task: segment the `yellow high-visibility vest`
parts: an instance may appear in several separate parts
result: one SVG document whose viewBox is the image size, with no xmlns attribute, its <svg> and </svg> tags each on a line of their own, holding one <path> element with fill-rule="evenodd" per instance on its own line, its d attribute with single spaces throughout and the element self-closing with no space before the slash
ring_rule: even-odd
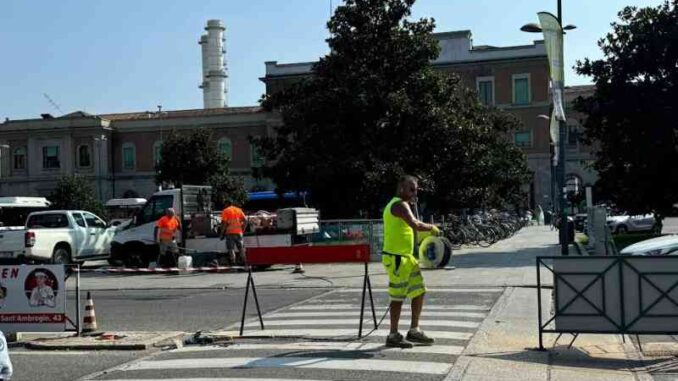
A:
<svg viewBox="0 0 678 381">
<path fill-rule="evenodd" d="M 384 235 L 383 248 L 383 252 L 390 254 L 401 255 L 412 255 L 414 247 L 414 231 L 402 218 L 394 216 L 391 212 L 392 206 L 396 203 L 402 201 L 402 199 L 398 197 L 394 197 L 386 206 L 383 213 Z"/>
</svg>

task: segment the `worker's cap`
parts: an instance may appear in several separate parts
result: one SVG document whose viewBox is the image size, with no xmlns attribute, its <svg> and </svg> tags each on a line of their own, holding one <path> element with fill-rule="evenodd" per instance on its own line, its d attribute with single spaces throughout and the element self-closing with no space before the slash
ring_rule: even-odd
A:
<svg viewBox="0 0 678 381">
<path fill-rule="evenodd" d="M 174 208 L 170 208 L 172 207 L 168 208 L 165 211 L 166 213 L 171 214 L 175 214 L 175 212 Z"/>
<path fill-rule="evenodd" d="M 35 276 L 38 277 L 45 277 L 46 279 L 47 275 L 43 272 L 39 271 L 35 273 Z"/>
</svg>

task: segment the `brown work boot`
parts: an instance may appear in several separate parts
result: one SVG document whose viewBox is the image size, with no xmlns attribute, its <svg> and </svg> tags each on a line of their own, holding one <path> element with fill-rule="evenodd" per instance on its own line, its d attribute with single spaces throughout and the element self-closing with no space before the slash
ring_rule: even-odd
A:
<svg viewBox="0 0 678 381">
<path fill-rule="evenodd" d="M 394 332 L 396 333 L 391 333 L 387 336 L 386 341 L 386 347 L 402 348 L 406 349 L 407 348 L 412 348 L 413 344 L 408 342 L 404 340 L 403 335 L 398 332 Z"/>
</svg>

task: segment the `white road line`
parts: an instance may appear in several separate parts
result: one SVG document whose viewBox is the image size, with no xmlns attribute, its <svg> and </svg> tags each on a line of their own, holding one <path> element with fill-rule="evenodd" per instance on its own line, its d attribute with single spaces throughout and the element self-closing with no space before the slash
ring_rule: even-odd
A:
<svg viewBox="0 0 678 381">
<path fill-rule="evenodd" d="M 338 317 L 359 316 L 360 312 L 359 308 L 354 310 L 346 311 L 333 311 L 323 312 L 319 311 L 303 312 L 283 312 L 264 315 L 267 318 L 297 318 L 320 317 Z M 487 315 L 485 313 L 471 312 L 447 311 L 424 311 L 423 315 L 427 317 L 455 317 L 478 318 L 483 318 Z M 400 316 L 411 316 L 411 311 L 402 311 Z M 387 310 L 379 308 L 375 310 L 377 314 L 382 314 Z M 365 312 L 366 316 L 371 315 L 371 310 L 366 307 Z"/>
<path fill-rule="evenodd" d="M 452 364 L 435 362 L 367 359 L 347 359 L 320 357 L 278 357 L 274 358 L 254 357 L 240 357 L 236 358 L 200 358 L 148 361 L 143 361 L 131 364 L 123 369 L 127 371 L 134 370 L 201 369 L 216 369 L 220 368 L 231 369 L 235 368 L 242 369 L 269 368 L 312 369 L 325 369 L 359 371 L 405 372 L 410 373 L 442 375 L 449 372 Z"/>
<path fill-rule="evenodd" d="M 301 351 L 305 350 L 312 351 L 336 351 L 340 352 L 363 351 L 395 352 L 404 353 L 421 353 L 451 355 L 460 355 L 464 348 L 463 346 L 444 345 L 422 346 L 417 346 L 409 349 L 391 348 L 387 348 L 384 344 L 378 343 L 366 343 L 356 342 L 352 343 L 340 342 L 297 342 L 295 343 L 275 343 L 237 344 L 226 347 L 219 346 L 197 347 L 186 347 L 172 351 L 171 353 L 202 352 L 215 351 L 259 350 L 284 350 Z"/>
<path fill-rule="evenodd" d="M 288 308 L 291 310 L 318 310 L 322 311 L 327 310 L 355 310 L 360 308 L 360 304 L 337 304 L 333 305 L 315 304 L 305 304 L 303 305 L 295 306 Z M 481 311 L 489 311 L 491 308 L 487 306 L 471 305 L 424 305 L 424 314 L 427 311 L 453 311 L 458 310 Z M 367 312 L 370 308 L 369 303 L 366 303 L 365 310 Z M 402 312 L 405 312 L 405 305 Z"/>
<path fill-rule="evenodd" d="M 244 333 L 245 336 L 250 335 L 294 336 L 295 337 L 299 336 L 308 337 L 328 337 L 351 336 L 357 336 L 358 331 L 357 327 L 352 329 L 310 329 L 306 328 L 290 329 L 278 329 L 254 330 Z M 424 332 L 429 336 L 435 339 L 444 339 L 467 340 L 474 334 L 470 332 L 435 331 L 427 330 Z M 386 337 L 389 333 L 389 329 L 381 329 L 373 332 L 370 336 L 375 337 Z M 368 325 L 363 328 L 364 333 L 369 332 L 373 326 Z"/>
<path fill-rule="evenodd" d="M 505 290 L 502 288 L 428 288 L 426 292 L 438 292 L 461 293 L 493 293 L 502 292 Z M 342 293 L 349 293 L 358 292 L 362 293 L 362 288 L 351 288 L 347 289 L 340 289 L 335 292 Z M 375 292 L 387 292 L 387 289 L 383 288 L 373 288 L 372 291 Z"/>
<path fill-rule="evenodd" d="M 264 326 L 271 326 L 275 327 L 280 326 L 303 326 L 307 327 L 318 326 L 345 325 L 355 325 L 359 319 L 351 319 L 350 317 L 343 319 L 300 319 L 294 320 L 284 319 L 280 320 L 266 319 L 264 321 Z M 481 324 L 479 322 L 469 321 L 439 320 L 421 320 L 420 325 L 424 327 L 439 327 L 476 328 Z M 253 321 L 245 324 L 246 327 L 259 326 L 259 321 Z M 364 321 L 367 325 L 372 321 L 369 319 L 365 319 Z"/>
</svg>

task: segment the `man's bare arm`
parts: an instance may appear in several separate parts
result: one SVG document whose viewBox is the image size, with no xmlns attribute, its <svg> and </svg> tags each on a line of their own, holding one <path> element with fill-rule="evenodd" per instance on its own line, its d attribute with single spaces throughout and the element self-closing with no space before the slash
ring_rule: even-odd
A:
<svg viewBox="0 0 678 381">
<path fill-rule="evenodd" d="M 393 215 L 402 219 L 414 230 L 419 231 L 430 231 L 434 229 L 434 225 L 429 224 L 422 222 L 415 218 L 410 207 L 408 203 L 402 201 L 392 205 L 391 212 Z"/>
</svg>

